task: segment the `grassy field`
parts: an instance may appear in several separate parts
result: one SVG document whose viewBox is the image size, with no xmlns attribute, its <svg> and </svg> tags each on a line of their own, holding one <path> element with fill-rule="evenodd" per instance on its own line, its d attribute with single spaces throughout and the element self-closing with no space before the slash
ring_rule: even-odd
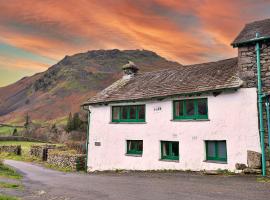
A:
<svg viewBox="0 0 270 200">
<path fill-rule="evenodd" d="M 21 161 L 34 162 L 40 162 L 41 160 L 35 157 L 31 157 L 29 154 L 31 145 L 46 144 L 44 143 L 31 142 L 19 141 L 0 141 L 0 145 L 21 145 L 22 151 L 22 156 L 18 155 L 6 153 L 0 153 L 0 158 L 3 159 L 9 159 Z"/>
<path fill-rule="evenodd" d="M 5 127 L 7 126 L 3 127 L 0 127 L 0 136 L 9 136 L 13 135 L 13 133 L 15 129 L 15 128 L 9 127 Z M 23 130 L 23 128 L 16 128 L 17 129 L 17 132 L 19 132 Z"/>
</svg>

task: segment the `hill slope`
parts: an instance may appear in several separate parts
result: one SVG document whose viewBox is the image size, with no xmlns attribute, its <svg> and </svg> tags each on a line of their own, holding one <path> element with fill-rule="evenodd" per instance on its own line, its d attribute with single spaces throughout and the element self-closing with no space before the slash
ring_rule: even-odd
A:
<svg viewBox="0 0 270 200">
<path fill-rule="evenodd" d="M 61 119 L 67 116 L 69 112 L 75 112 L 79 111 L 81 103 L 85 101 L 90 97 L 106 87 L 122 76 L 121 70 L 121 66 L 127 63 L 129 60 L 134 62 L 140 67 L 140 71 L 150 71 L 179 66 L 182 66 L 178 63 L 169 61 L 159 56 L 154 52 L 143 50 L 126 50 L 122 51 L 115 49 L 113 50 L 97 50 L 76 54 L 72 56 L 67 56 L 56 64 L 50 67 L 47 71 L 36 74 L 30 77 L 26 77 L 11 85 L 0 88 L 0 122 L 23 122 L 24 116 L 28 113 L 32 120 L 43 122 L 46 121 Z"/>
</svg>

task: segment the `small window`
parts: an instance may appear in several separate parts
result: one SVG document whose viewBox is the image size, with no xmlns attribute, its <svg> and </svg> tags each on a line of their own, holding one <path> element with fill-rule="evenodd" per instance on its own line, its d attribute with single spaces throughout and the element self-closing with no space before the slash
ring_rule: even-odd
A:
<svg viewBox="0 0 270 200">
<path fill-rule="evenodd" d="M 220 161 L 227 161 L 227 154 L 226 141 L 205 141 L 206 147 L 206 158 L 207 160 Z"/>
<path fill-rule="evenodd" d="M 145 105 L 131 105 L 127 106 L 113 106 L 112 109 L 112 122 L 145 122 Z"/>
<path fill-rule="evenodd" d="M 178 120 L 191 119 L 195 120 L 198 119 L 208 119 L 208 108 L 207 99 L 205 98 L 203 99 L 192 99 L 178 100 L 173 102 L 173 110 L 174 119 Z"/>
<path fill-rule="evenodd" d="M 142 155 L 143 149 L 143 141 L 141 140 L 127 140 L 127 154 L 131 154 Z"/>
<path fill-rule="evenodd" d="M 120 119 L 120 107 L 115 106 L 115 107 L 112 108 L 112 114 L 113 112 L 112 119 L 114 121 L 116 121 Z"/>
<path fill-rule="evenodd" d="M 179 142 L 169 141 L 161 141 L 161 159 L 175 160 L 179 160 Z"/>
</svg>

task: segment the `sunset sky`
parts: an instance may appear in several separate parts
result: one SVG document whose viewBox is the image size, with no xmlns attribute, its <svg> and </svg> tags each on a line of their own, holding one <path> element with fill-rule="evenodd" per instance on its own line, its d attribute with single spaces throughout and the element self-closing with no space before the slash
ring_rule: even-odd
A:
<svg viewBox="0 0 270 200">
<path fill-rule="evenodd" d="M 96 49 L 146 49 L 154 51 L 168 59 L 177 61 L 183 64 L 187 64 L 211 61 L 237 56 L 236 51 L 229 45 L 243 27 L 245 23 L 262 19 L 270 18 L 270 0 L 129 0 L 30 0 L 0 0 L 0 87 L 11 83 L 23 77 L 46 70 L 50 66 L 54 64 L 65 56 Z"/>
</svg>

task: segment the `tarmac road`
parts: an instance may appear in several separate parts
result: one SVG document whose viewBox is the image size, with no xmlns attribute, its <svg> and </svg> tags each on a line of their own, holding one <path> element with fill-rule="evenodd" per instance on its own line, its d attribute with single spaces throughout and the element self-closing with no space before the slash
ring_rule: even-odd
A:
<svg viewBox="0 0 270 200">
<path fill-rule="evenodd" d="M 42 200 L 120 200 L 209 200 L 270 200 L 270 183 L 263 183 L 257 182 L 255 176 L 209 176 L 192 173 L 179 172 L 175 173 L 158 173 L 140 172 L 118 173 L 96 173 L 92 174 L 78 173 L 65 173 L 47 169 L 41 166 L 34 164 L 17 161 L 6 160 L 5 163 L 15 168 L 24 175 L 23 184 L 25 189 L 20 191 L 6 190 L 3 192 L 13 195 L 17 195 L 22 197 L 22 199 L 31 200 L 35 199 Z M 4 191 L 0 189 L 0 193 Z"/>
</svg>

